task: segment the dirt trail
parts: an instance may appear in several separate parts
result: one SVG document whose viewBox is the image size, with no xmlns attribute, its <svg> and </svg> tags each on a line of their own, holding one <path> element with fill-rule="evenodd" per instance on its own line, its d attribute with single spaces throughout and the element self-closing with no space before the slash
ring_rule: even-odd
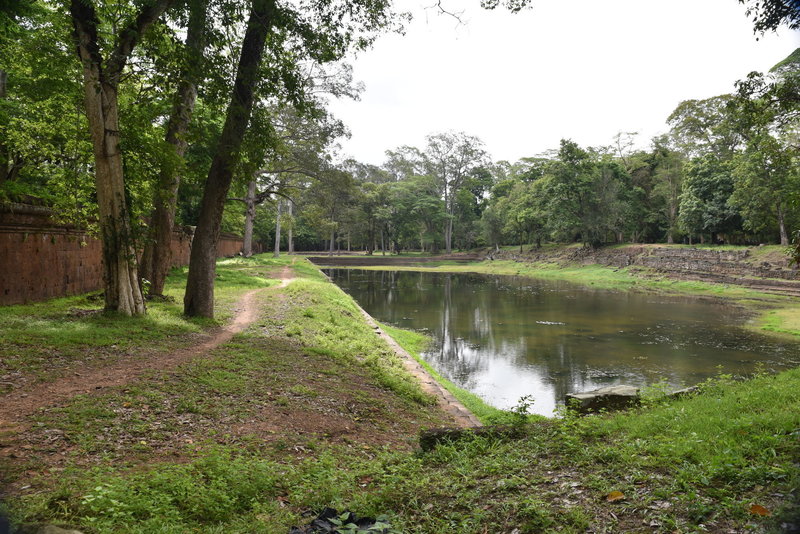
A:
<svg viewBox="0 0 800 534">
<path fill-rule="evenodd" d="M 213 330 L 209 339 L 201 343 L 166 353 L 159 353 L 145 359 L 121 361 L 103 368 L 88 370 L 84 373 L 79 373 L 50 382 L 38 384 L 12 392 L 0 398 L 0 434 L 13 430 L 19 430 L 20 422 L 34 414 L 38 409 L 62 404 L 75 396 L 126 384 L 136 379 L 146 372 L 153 370 L 169 370 L 185 362 L 203 356 L 215 348 L 231 340 L 233 336 L 243 331 L 257 319 L 259 310 L 255 296 L 264 289 L 247 291 L 235 305 L 235 317 L 229 325 Z M 280 274 L 281 283 L 273 288 L 285 288 L 294 276 L 289 267 L 285 267 Z"/>
</svg>

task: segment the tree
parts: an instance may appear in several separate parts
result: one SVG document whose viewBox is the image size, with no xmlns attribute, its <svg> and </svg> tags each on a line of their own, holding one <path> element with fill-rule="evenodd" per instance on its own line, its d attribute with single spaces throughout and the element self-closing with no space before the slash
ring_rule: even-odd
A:
<svg viewBox="0 0 800 534">
<path fill-rule="evenodd" d="M 384 184 L 390 183 L 385 181 L 381 184 L 369 181 L 364 182 L 360 182 L 360 190 L 356 196 L 357 202 L 357 211 L 358 225 L 362 230 L 364 245 L 367 255 L 372 255 L 377 246 L 377 240 L 378 230 L 381 223 L 380 216 L 383 208 L 387 202 L 386 196 L 387 188 Z"/>
<path fill-rule="evenodd" d="M 610 233 L 616 235 L 621 227 L 621 221 L 625 206 L 625 200 L 623 195 L 625 174 L 624 169 L 607 155 L 599 155 L 583 149 L 572 141 L 562 139 L 557 158 L 543 187 L 543 193 L 547 196 L 550 225 L 563 237 L 570 238 L 577 233 L 584 245 L 596 247 L 606 242 Z"/>
<path fill-rule="evenodd" d="M 278 10 L 274 0 L 253 0 L 245 34 L 243 40 L 231 99 L 227 109 L 225 122 L 206 181 L 201 202 L 200 214 L 192 245 L 187 283 L 184 299 L 184 313 L 189 316 L 213 317 L 213 294 L 217 245 L 224 206 L 254 101 L 254 95 L 258 72 L 267 36 L 278 15 Z"/>
<path fill-rule="evenodd" d="M 423 155 L 426 172 L 437 180 L 441 197 L 444 201 L 447 214 L 444 232 L 446 253 L 451 253 L 452 247 L 453 226 L 457 201 L 457 193 L 463 186 L 468 178 L 471 171 L 483 163 L 486 157 L 482 142 L 476 137 L 468 135 L 462 132 L 450 132 L 426 136 L 427 144 Z"/>
<path fill-rule="evenodd" d="M 671 127 L 670 135 L 678 147 L 686 154 L 693 157 L 701 156 L 709 152 L 713 152 L 717 158 L 729 159 L 741 145 L 742 139 L 740 132 L 735 126 L 731 118 L 730 109 L 734 99 L 733 95 L 726 94 L 702 100 L 687 100 L 680 103 L 667 119 Z"/>
<path fill-rule="evenodd" d="M 120 82 L 127 62 L 142 36 L 170 5 L 171 0 L 155 0 L 131 14 L 115 36 L 110 50 L 103 50 L 100 34 L 101 24 L 96 7 L 90 0 L 71 0 L 70 9 L 78 55 L 83 67 L 85 106 L 93 147 L 98 208 L 98 223 L 103 252 L 105 299 L 105 309 L 128 315 L 145 314 L 144 300 L 141 292 L 129 210 L 125 195 L 122 155 L 119 140 L 119 109 L 118 94 Z"/>
<path fill-rule="evenodd" d="M 71 42 L 71 22 L 45 4 L 35 4 L 18 15 L 0 31 L 0 79 L 0 116 L 0 200 L 25 201 L 33 198 L 52 207 L 59 220 L 86 227 L 96 218 L 93 180 L 91 173 L 92 149 L 83 104 L 83 89 L 80 82 L 81 70 L 72 50 L 65 47 L 63 42 Z"/>
<path fill-rule="evenodd" d="M 306 211 L 308 217 L 312 219 L 315 225 L 328 241 L 328 252 L 332 255 L 336 248 L 336 233 L 342 228 L 350 214 L 353 198 L 356 193 L 356 185 L 352 175 L 340 169 L 330 167 L 321 171 L 319 179 L 314 181 L 307 191 L 306 196 L 309 206 Z"/>
<path fill-rule="evenodd" d="M 183 311 L 188 315 L 212 317 L 216 250 L 223 210 L 255 99 L 255 92 L 259 85 L 259 74 L 267 79 L 260 82 L 265 91 L 265 97 L 274 97 L 281 93 L 301 111 L 309 100 L 303 92 L 302 76 L 298 69 L 301 60 L 308 59 L 321 63 L 329 63 L 341 59 L 350 48 L 365 49 L 380 32 L 390 28 L 395 19 L 388 0 L 364 0 L 356 3 L 342 2 L 315 2 L 302 11 L 276 0 L 253 0 L 250 16 L 241 49 L 239 63 L 225 122 L 206 181 L 190 261 Z M 270 45 L 267 50 L 269 60 L 262 70 L 261 62 L 268 36 Z"/>
<path fill-rule="evenodd" d="M 535 241 L 538 249 L 541 245 L 547 218 L 543 202 L 544 198 L 542 191 L 546 180 L 538 180 L 533 182 L 517 182 L 508 196 L 504 197 L 497 203 L 496 208 L 500 213 L 505 222 L 503 229 L 505 234 L 516 238 L 520 248 L 521 254 L 525 242 Z"/>
<path fill-rule="evenodd" d="M 776 31 L 781 25 L 785 25 L 794 30 L 800 28 L 800 0 L 738 0 L 738 2 L 747 6 L 746 15 L 752 18 L 754 25 L 754 33 L 762 35 L 768 31 Z"/>
<path fill-rule="evenodd" d="M 771 135 L 764 134 L 750 139 L 746 150 L 736 157 L 733 171 L 734 183 L 734 190 L 729 200 L 731 206 L 740 210 L 745 228 L 755 232 L 769 230 L 771 225 L 776 225 L 781 245 L 789 246 L 788 220 L 790 215 L 790 206 L 797 204 L 800 187 L 800 177 L 794 164 L 792 156 L 793 151 Z"/>
<path fill-rule="evenodd" d="M 668 244 L 673 244 L 678 230 L 678 214 L 682 184 L 684 159 L 682 155 L 669 147 L 669 142 L 666 136 L 659 137 L 653 140 L 656 185 L 654 189 L 654 194 L 661 199 L 663 207 L 663 214 L 667 224 L 666 236 Z"/>
<path fill-rule="evenodd" d="M 388 150 L 385 152 L 387 160 L 382 167 L 392 176 L 394 181 L 405 179 L 425 173 L 422 153 L 417 148 L 409 146 L 403 146 L 393 150 Z"/>
<path fill-rule="evenodd" d="M 750 73 L 747 78 L 736 83 L 737 90 L 736 97 L 729 106 L 732 121 L 745 141 L 744 150 L 737 154 L 734 161 L 735 190 L 731 198 L 731 204 L 741 210 L 745 227 L 753 231 L 768 230 L 771 222 L 777 225 L 781 245 L 789 246 L 789 234 L 787 226 L 791 206 L 796 204 L 798 197 L 798 177 L 795 164 L 799 154 L 798 133 L 800 126 L 800 48 L 778 64 L 766 75 L 756 72 Z"/>
<path fill-rule="evenodd" d="M 282 199 L 286 200 L 290 209 L 292 194 L 307 187 L 311 181 L 320 179 L 322 171 L 330 165 L 330 149 L 333 142 L 346 133 L 344 125 L 330 116 L 321 106 L 312 113 L 301 114 L 289 105 L 262 109 L 261 123 L 250 129 L 251 134 L 245 143 L 250 145 L 246 150 L 248 163 L 242 165 L 244 174 L 253 176 L 248 185 L 248 193 L 244 200 L 246 207 L 245 234 L 243 252 L 245 256 L 251 255 L 253 221 L 256 206 L 268 200 L 277 202 L 275 237 L 275 244 L 278 248 L 281 238 L 281 224 L 284 213 L 281 207 Z M 351 78 L 341 81 L 334 90 L 342 94 L 350 86 Z M 266 140 L 258 132 L 264 129 L 270 130 Z M 252 171 L 252 165 L 256 165 L 257 169 Z M 310 79 L 306 82 L 312 84 L 314 80 Z"/>
<path fill-rule="evenodd" d="M 207 20 L 208 0 L 188 0 L 189 14 L 183 62 L 179 71 L 179 80 L 166 129 L 165 141 L 170 150 L 169 156 L 162 159 L 153 201 L 154 206 L 151 218 L 151 241 L 147 243 L 143 262 L 143 275 L 149 278 L 151 295 L 162 295 L 165 281 L 171 262 L 171 244 L 174 225 L 178 191 L 183 165 L 183 160 L 188 144 L 187 134 L 197 98 L 199 82 L 202 77 L 201 66 L 206 39 L 205 35 Z"/>
<path fill-rule="evenodd" d="M 691 244 L 692 236 L 699 235 L 703 240 L 703 234 L 710 234 L 711 242 L 715 243 L 719 234 L 729 235 L 741 228 L 741 220 L 737 211 L 728 203 L 734 189 L 730 162 L 722 160 L 711 153 L 694 159 L 687 164 L 680 201 L 679 225 L 688 234 Z"/>
</svg>

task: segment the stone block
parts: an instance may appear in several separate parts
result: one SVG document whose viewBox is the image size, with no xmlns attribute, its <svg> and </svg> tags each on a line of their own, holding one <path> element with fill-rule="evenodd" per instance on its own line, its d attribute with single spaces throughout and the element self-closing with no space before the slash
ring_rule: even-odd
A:
<svg viewBox="0 0 800 534">
<path fill-rule="evenodd" d="M 640 403 L 639 389 L 633 386 L 625 385 L 617 385 L 600 388 L 592 391 L 578 393 L 566 394 L 565 401 L 569 407 L 575 406 L 579 413 L 597 413 L 603 411 L 610 411 L 626 409 Z"/>
</svg>

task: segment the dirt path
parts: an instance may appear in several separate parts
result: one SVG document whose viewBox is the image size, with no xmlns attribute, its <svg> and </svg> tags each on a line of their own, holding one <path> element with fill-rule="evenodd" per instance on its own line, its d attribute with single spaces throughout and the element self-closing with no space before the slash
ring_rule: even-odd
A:
<svg viewBox="0 0 800 534">
<path fill-rule="evenodd" d="M 160 353 L 146 359 L 121 361 L 103 368 L 89 370 L 83 373 L 77 372 L 71 376 L 14 391 L 0 398 L 0 434 L 8 431 L 19 430 L 21 422 L 43 408 L 62 404 L 75 396 L 126 384 L 138 378 L 147 371 L 172 369 L 183 363 L 202 356 L 219 346 L 231 340 L 233 336 L 243 331 L 257 319 L 259 310 L 256 300 L 257 294 L 265 289 L 247 291 L 235 305 L 235 317 L 229 325 L 213 330 L 210 338 L 202 343 L 166 353 Z M 279 275 L 281 282 L 272 288 L 285 288 L 294 276 L 289 267 L 285 267 Z"/>
</svg>

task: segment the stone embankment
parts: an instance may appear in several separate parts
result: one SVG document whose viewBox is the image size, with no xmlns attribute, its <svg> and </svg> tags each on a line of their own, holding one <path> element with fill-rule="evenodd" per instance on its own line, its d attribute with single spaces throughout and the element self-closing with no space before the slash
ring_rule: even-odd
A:
<svg viewBox="0 0 800 534">
<path fill-rule="evenodd" d="M 796 267 L 789 265 L 788 258 L 781 247 L 706 248 L 660 245 L 629 245 L 602 248 L 595 250 L 577 247 L 550 248 L 521 253 L 509 251 L 501 251 L 493 255 L 494 259 L 508 259 L 525 262 L 551 262 L 565 264 L 597 264 L 617 268 L 634 267 L 643 268 L 681 280 L 694 280 L 743 286 L 762 291 L 800 297 L 800 273 Z"/>
</svg>

